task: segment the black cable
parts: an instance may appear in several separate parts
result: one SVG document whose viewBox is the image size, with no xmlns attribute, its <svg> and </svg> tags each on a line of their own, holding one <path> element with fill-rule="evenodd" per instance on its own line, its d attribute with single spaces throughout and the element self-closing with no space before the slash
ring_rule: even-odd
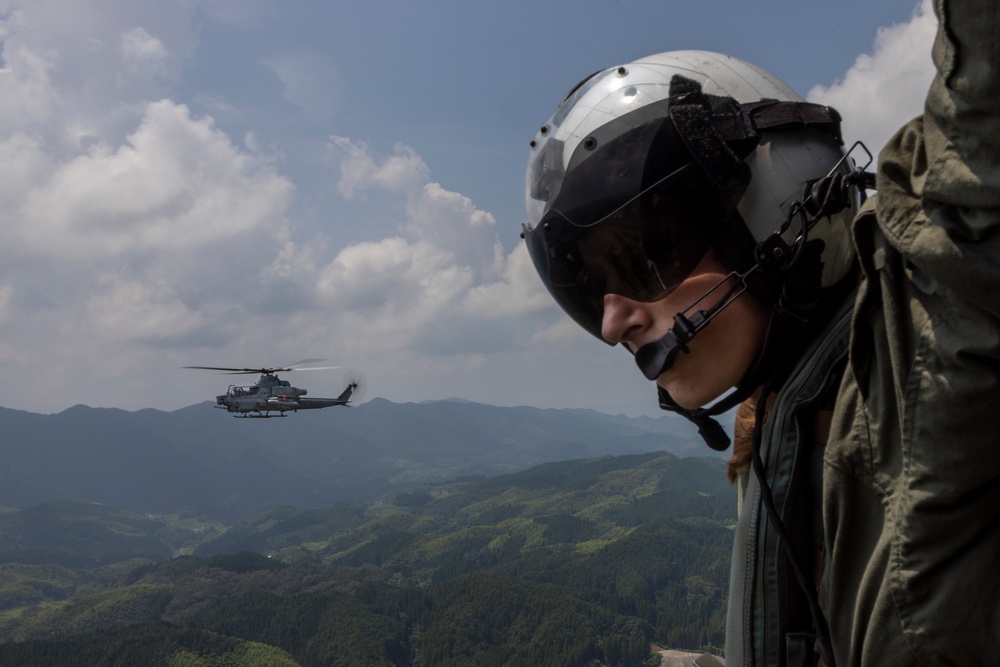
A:
<svg viewBox="0 0 1000 667">
<path fill-rule="evenodd" d="M 769 485 L 765 476 L 764 466 L 759 451 L 762 438 L 762 429 L 766 411 L 767 398 L 774 392 L 768 383 L 763 389 L 756 405 L 752 447 L 752 465 L 757 478 L 762 499 L 770 521 L 777 534 L 796 579 L 805 597 L 816 632 L 816 642 L 825 667 L 836 667 L 829 636 L 829 629 L 819 604 L 814 581 L 807 577 L 796 555 L 795 548 L 777 511 Z"/>
</svg>

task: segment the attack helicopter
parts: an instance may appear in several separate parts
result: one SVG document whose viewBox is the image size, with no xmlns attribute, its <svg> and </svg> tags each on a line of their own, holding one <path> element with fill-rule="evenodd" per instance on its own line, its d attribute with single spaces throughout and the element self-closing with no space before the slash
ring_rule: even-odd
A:
<svg viewBox="0 0 1000 667">
<path fill-rule="evenodd" d="M 256 418 L 285 417 L 287 412 L 292 412 L 338 406 L 349 406 L 352 399 L 360 400 L 364 387 L 363 376 L 357 371 L 349 372 L 344 391 L 337 398 L 306 398 L 307 390 L 291 386 L 287 380 L 281 380 L 277 374 L 298 371 L 327 370 L 341 367 L 335 366 L 310 366 L 323 361 L 322 359 L 304 359 L 284 367 L 238 368 L 199 366 L 185 366 L 186 369 L 215 370 L 229 375 L 260 374 L 259 380 L 251 385 L 230 385 L 225 393 L 216 397 L 217 408 L 225 409 L 235 417 Z"/>
</svg>

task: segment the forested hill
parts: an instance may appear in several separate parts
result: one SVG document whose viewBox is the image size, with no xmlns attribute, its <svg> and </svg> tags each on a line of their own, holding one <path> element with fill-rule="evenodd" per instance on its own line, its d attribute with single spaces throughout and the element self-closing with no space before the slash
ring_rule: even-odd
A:
<svg viewBox="0 0 1000 667">
<path fill-rule="evenodd" d="M 279 508 L 222 531 L 97 506 L 66 503 L 8 513 L 0 523 L 0 549 L 8 561 L 0 566 L 0 664 L 341 665 L 631 665 L 648 665 L 652 641 L 690 650 L 721 645 L 735 494 L 726 482 L 722 461 L 656 453 L 551 463 L 488 479 L 419 484 L 374 504 L 342 503 L 315 509 Z M 42 547 L 65 554 L 84 545 L 88 551 L 75 561 L 90 566 L 58 566 L 35 561 Z M 169 550 L 186 543 L 197 554 L 162 561 L 148 555 L 154 542 Z M 26 538 L 18 516 L 31 511 L 44 513 L 47 527 Z M 105 549 L 99 567 L 93 553 L 118 535 L 117 550 Z"/>
<path fill-rule="evenodd" d="M 302 508 L 321 507 L 340 501 L 375 497 L 412 483 L 440 481 L 466 475 L 495 475 L 521 470 L 543 462 L 664 450 L 679 455 L 712 455 L 687 422 L 676 417 L 630 418 L 582 410 L 546 410 L 528 407 L 500 407 L 457 401 L 401 405 L 377 398 L 356 407 L 303 412 L 281 419 L 236 419 L 206 403 L 171 412 L 145 410 L 134 412 L 78 406 L 50 416 L 0 408 L 0 506 L 23 508 L 50 501 L 97 502 L 138 512 L 205 514 L 230 520 L 246 519 L 277 506 L 291 504 Z"/>
</svg>

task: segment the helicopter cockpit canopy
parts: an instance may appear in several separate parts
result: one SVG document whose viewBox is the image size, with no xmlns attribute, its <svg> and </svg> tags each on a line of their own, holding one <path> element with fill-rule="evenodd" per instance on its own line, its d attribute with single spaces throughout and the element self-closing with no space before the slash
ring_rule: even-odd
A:
<svg viewBox="0 0 1000 667">
<path fill-rule="evenodd" d="M 258 393 L 259 389 L 259 385 L 245 386 L 230 385 L 227 391 L 227 395 L 232 396 L 240 396 L 253 395 Z"/>
</svg>

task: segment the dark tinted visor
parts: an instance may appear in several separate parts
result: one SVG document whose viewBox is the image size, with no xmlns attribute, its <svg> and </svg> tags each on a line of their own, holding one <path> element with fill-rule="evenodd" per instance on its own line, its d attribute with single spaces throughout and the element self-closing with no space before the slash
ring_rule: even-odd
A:
<svg viewBox="0 0 1000 667">
<path fill-rule="evenodd" d="M 718 210 L 699 167 L 691 161 L 669 122 L 661 117 L 621 128 L 610 128 L 611 139 L 604 141 L 596 134 L 581 143 L 566 169 L 544 169 L 534 174 L 533 183 L 546 186 L 536 197 L 542 201 L 548 192 L 555 196 L 540 207 L 541 216 L 537 223 L 525 228 L 525 237 L 533 263 L 550 293 L 564 310 L 590 333 L 601 339 L 604 295 L 614 293 L 640 302 L 653 302 L 669 294 L 687 277 L 710 248 L 709 227 Z"/>
<path fill-rule="evenodd" d="M 709 249 L 709 240 L 704 225 L 697 224 L 691 190 L 671 181 L 685 179 L 687 172 L 698 170 L 692 165 L 636 197 L 594 224 L 583 226 L 574 223 L 572 218 L 554 210 L 544 217 L 539 228 L 525 233 L 528 249 L 536 269 L 555 300 L 575 321 L 596 337 L 602 338 L 603 299 L 606 294 L 617 294 L 636 301 L 651 302 L 667 296 L 687 277 Z"/>
</svg>

